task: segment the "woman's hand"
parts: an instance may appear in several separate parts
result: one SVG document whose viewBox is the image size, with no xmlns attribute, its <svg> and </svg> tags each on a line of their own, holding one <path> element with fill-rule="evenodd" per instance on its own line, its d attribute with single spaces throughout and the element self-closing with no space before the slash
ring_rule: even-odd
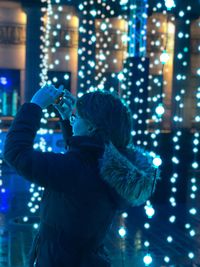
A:
<svg viewBox="0 0 200 267">
<path fill-rule="evenodd" d="M 61 101 L 57 104 L 52 105 L 58 110 L 58 111 L 60 115 L 63 120 L 69 119 L 70 115 L 71 116 L 73 108 L 74 108 L 76 103 L 76 99 L 69 91 L 65 90 L 65 92 L 63 96 Z"/>
<path fill-rule="evenodd" d="M 49 105 L 54 104 L 57 98 L 62 94 L 63 90 L 63 85 L 59 86 L 59 88 L 57 89 L 52 85 L 44 85 L 43 87 L 36 92 L 33 96 L 31 100 L 31 103 L 34 103 L 38 105 L 43 109 L 48 107 Z"/>
</svg>

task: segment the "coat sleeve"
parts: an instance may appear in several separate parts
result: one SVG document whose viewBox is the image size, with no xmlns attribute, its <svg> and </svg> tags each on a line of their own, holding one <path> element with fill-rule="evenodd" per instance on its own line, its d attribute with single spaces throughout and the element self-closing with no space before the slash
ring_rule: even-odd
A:
<svg viewBox="0 0 200 267">
<path fill-rule="evenodd" d="M 65 145 L 66 148 L 67 146 L 68 142 L 68 138 L 69 140 L 72 136 L 72 128 L 70 124 L 70 121 L 68 120 L 63 120 L 61 118 L 59 123 L 62 133 Z"/>
<path fill-rule="evenodd" d="M 70 190 L 74 187 L 78 186 L 78 180 L 82 171 L 82 167 L 81 160 L 75 152 L 69 152 L 65 154 L 59 154 L 51 152 L 41 152 L 33 149 L 34 139 L 40 126 L 40 120 L 42 116 L 42 111 L 40 107 L 32 103 L 25 103 L 18 112 L 12 124 L 6 137 L 4 149 L 4 159 L 9 165 L 15 168 L 18 174 L 23 176 L 30 181 L 45 187 L 48 187 L 55 190 L 62 191 Z"/>
</svg>

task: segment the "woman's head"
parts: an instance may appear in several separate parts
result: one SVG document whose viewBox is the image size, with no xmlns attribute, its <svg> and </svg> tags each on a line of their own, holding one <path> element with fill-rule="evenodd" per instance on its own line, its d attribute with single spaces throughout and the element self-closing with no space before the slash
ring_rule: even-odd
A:
<svg viewBox="0 0 200 267">
<path fill-rule="evenodd" d="M 120 148 L 124 148 L 130 143 L 132 125 L 131 122 L 131 114 L 129 110 L 122 102 L 119 97 L 115 96 L 108 92 L 96 91 L 85 94 L 77 100 L 76 109 L 77 107 L 77 112 L 80 121 L 78 123 L 83 119 L 85 123 L 84 125 L 89 131 L 93 135 L 97 135 L 101 137 L 105 142 L 111 141 L 115 146 Z"/>
</svg>

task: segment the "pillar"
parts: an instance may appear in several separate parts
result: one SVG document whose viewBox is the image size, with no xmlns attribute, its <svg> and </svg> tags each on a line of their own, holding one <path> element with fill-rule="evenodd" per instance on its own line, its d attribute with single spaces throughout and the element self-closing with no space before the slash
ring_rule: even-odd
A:
<svg viewBox="0 0 200 267">
<path fill-rule="evenodd" d="M 42 26 L 41 17 L 41 11 L 39 6 L 27 6 L 29 7 L 24 7 L 24 11 L 25 11 L 27 16 L 26 35 L 26 52 L 25 73 L 25 99 L 24 97 L 25 102 L 26 102 L 30 101 L 33 95 L 39 88 L 40 76 L 39 78 L 40 69 L 39 64 L 40 66 L 40 52 L 41 54 L 40 45 L 41 44 L 40 37 L 40 26 Z"/>
</svg>

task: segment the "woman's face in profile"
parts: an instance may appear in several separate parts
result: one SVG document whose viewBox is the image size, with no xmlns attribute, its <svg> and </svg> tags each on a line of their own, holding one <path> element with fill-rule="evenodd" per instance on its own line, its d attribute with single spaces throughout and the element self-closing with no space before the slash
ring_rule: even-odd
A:
<svg viewBox="0 0 200 267">
<path fill-rule="evenodd" d="M 88 126 L 88 124 L 84 119 L 77 115 L 72 115 L 70 118 L 70 123 L 72 127 L 73 136 L 85 136 L 89 135 Z"/>
</svg>

